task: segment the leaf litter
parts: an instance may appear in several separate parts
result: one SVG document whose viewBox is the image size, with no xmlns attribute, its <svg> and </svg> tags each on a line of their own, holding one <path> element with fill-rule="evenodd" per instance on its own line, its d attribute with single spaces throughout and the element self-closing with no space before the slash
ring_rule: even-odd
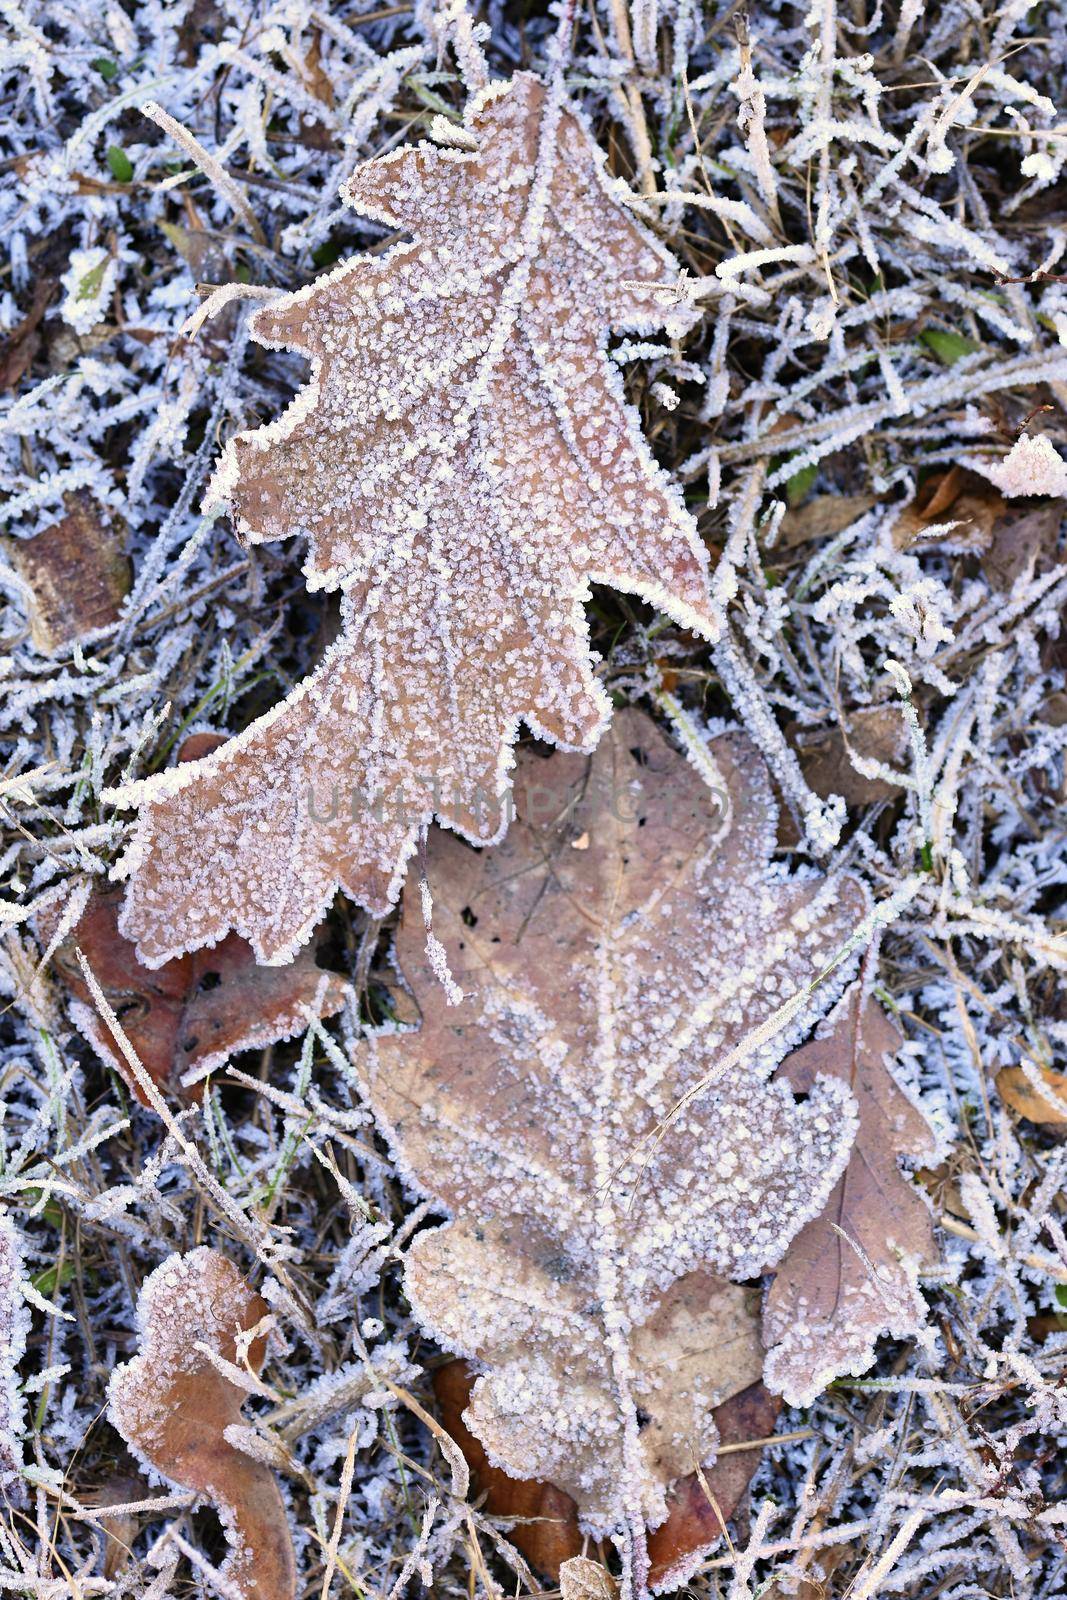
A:
<svg viewBox="0 0 1067 1600">
<path fill-rule="evenodd" d="M 422 141 L 473 155 L 461 123 L 471 96 L 521 73 L 564 76 L 567 98 L 626 190 L 611 195 L 682 268 L 663 311 L 690 327 L 676 338 L 634 333 L 607 346 L 645 440 L 695 519 L 726 625 L 718 646 L 608 585 L 583 603 L 594 678 L 616 706 L 649 699 L 694 759 L 700 752 L 667 700 L 699 727 L 743 726 L 766 754 L 785 802 L 777 861 L 862 879 L 879 916 L 865 968 L 905 1040 L 892 1065 L 901 1090 L 920 1099 L 940 1146 L 921 1178 L 933 1202 L 939 1257 L 917 1279 L 931 1316 L 921 1338 L 879 1338 L 874 1367 L 741 1432 L 702 1475 L 729 1526 L 687 1579 L 695 1596 L 1058 1598 L 1064 1588 L 1062 1382 L 1067 1286 L 1062 1127 L 1020 1111 L 1019 1080 L 1052 1112 L 1063 1054 L 1064 571 L 1059 497 L 1004 497 L 988 479 L 1026 435 L 1064 459 L 1062 6 L 772 7 L 735 24 L 698 6 L 601 3 L 517 23 L 508 8 L 265 5 L 252 22 L 226 0 L 173 10 L 23 1 L 4 12 L 1 208 L 8 251 L 0 293 L 7 543 L 0 559 L 0 1207 L 19 1229 L 21 1322 L 2 1388 L 26 1505 L 4 1502 L 2 1568 L 25 1594 L 168 1598 L 216 1586 L 227 1546 L 185 1492 L 147 1491 L 104 1411 L 107 1372 L 134 1359 L 138 1287 L 162 1261 L 208 1242 L 262 1289 L 279 1326 L 267 1393 L 245 1398 L 245 1422 L 278 1467 L 303 1586 L 310 1592 L 537 1593 L 505 1522 L 461 1490 L 432 1429 L 429 1370 L 441 1357 L 404 1300 L 399 1258 L 434 1217 L 407 1190 L 361 1104 L 350 1058 L 363 1026 L 413 1010 L 391 964 L 392 932 L 340 899 L 326 917 L 327 961 L 351 976 L 360 1007 L 213 1075 L 201 1102 L 152 1115 L 118 1103 L 114 1081 L 66 1023 L 63 988 L 28 931 L 51 911 L 68 920 L 129 843 L 130 826 L 101 796 L 159 771 L 191 726 L 239 737 L 314 674 L 337 631 L 336 593 L 306 587 L 301 539 L 234 542 L 228 519 L 198 513 L 209 471 L 226 442 L 276 421 L 308 374 L 297 355 L 248 340 L 248 307 L 233 294 L 195 340 L 179 336 L 203 283 L 235 281 L 278 306 L 350 257 L 379 272 L 395 232 L 340 201 L 357 167 Z M 62 521 L 71 494 L 117 525 L 134 586 L 118 617 L 46 655 L 30 635 L 35 592 L 12 552 Z M 973 499 L 932 519 L 998 523 L 985 550 L 959 525 L 899 548 L 894 524 L 953 470 Z M 791 749 L 794 726 L 836 750 L 816 795 Z M 854 732 L 896 714 L 907 744 L 862 751 Z M 719 1531 L 698 1473 L 666 1493 Z M 605 1545 L 568 1581 L 611 1585 L 621 1568 Z M 137 111 L 149 100 L 191 132 L 199 157 Z M 730 1502 L 719 1470 L 743 1466 L 752 1488 Z M 239 187 L 243 212 L 208 177 L 204 157 Z M 880 789 L 842 793 L 849 772 Z"/>
</svg>

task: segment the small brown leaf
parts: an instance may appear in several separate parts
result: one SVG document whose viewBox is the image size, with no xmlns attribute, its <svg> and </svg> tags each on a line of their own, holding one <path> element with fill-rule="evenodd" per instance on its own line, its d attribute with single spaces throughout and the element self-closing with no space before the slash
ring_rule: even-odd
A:
<svg viewBox="0 0 1067 1600">
<path fill-rule="evenodd" d="M 490 1462 L 483 1446 L 462 1420 L 476 1377 L 466 1361 L 453 1359 L 433 1372 L 433 1387 L 443 1425 L 461 1449 L 472 1474 L 472 1495 L 485 1495 L 484 1508 L 490 1515 L 516 1520 L 507 1537 L 540 1573 L 554 1581 L 559 1577 L 561 1563 L 581 1552 L 584 1542 L 578 1528 L 576 1504 L 571 1496 L 547 1483 L 531 1479 L 516 1480 Z"/>
<path fill-rule="evenodd" d="M 125 529 L 116 517 L 85 492 L 66 494 L 63 519 L 28 539 L 5 539 L 4 550 L 35 598 L 30 617 L 30 635 L 37 648 L 47 655 L 118 620 L 122 600 L 130 589 L 131 567 L 125 552 Z"/>
<path fill-rule="evenodd" d="M 612 1575 L 599 1563 L 582 1556 L 574 1556 L 565 1561 L 560 1568 L 559 1581 L 561 1600 L 614 1600 L 618 1593 L 618 1586 Z"/>
<path fill-rule="evenodd" d="M 848 716 L 846 728 L 838 725 L 822 729 L 806 729 L 793 722 L 787 731 L 790 741 L 795 745 L 806 781 L 815 793 L 824 798 L 837 793 L 850 805 L 861 806 L 892 798 L 901 792 L 901 788 L 879 777 L 866 777 L 852 763 L 851 752 L 862 759 L 877 761 L 891 768 L 897 766 L 908 748 L 907 726 L 898 706 L 885 705 L 858 709 Z"/>
<path fill-rule="evenodd" d="M 888 1062 L 903 1042 L 897 1028 L 874 1001 L 868 1001 L 860 1017 L 860 985 L 843 998 L 818 1037 L 788 1058 L 778 1073 L 799 1094 L 809 1093 L 820 1079 L 834 1077 L 848 1084 L 860 1107 L 859 1129 L 849 1163 L 823 1211 L 798 1234 L 779 1265 L 764 1309 L 765 1379 L 792 1404 L 808 1405 L 834 1375 L 864 1372 L 874 1358 L 874 1342 L 881 1334 L 912 1335 L 925 1321 L 925 1307 L 916 1284 L 916 1267 L 936 1256 L 931 1215 L 920 1194 L 898 1169 L 898 1156 L 930 1159 L 936 1145 L 926 1119 L 897 1085 Z"/>
<path fill-rule="evenodd" d="M 992 541 L 994 525 L 1007 509 L 1006 502 L 997 490 L 979 475 L 956 465 L 926 481 L 911 502 L 902 509 L 893 526 L 892 537 L 897 550 L 915 546 L 960 551 L 980 551 L 988 549 Z M 958 526 L 932 540 L 925 538 L 927 528 L 954 521 Z"/>
<path fill-rule="evenodd" d="M 1001 1069 L 995 1080 L 996 1088 L 1002 1100 L 1021 1115 L 1035 1123 L 1055 1126 L 1067 1124 L 1067 1075 L 1044 1066 L 1037 1070 L 1048 1096 L 1042 1095 L 1028 1079 L 1022 1068 L 1009 1067 Z M 1062 1108 L 1057 1110 L 1057 1101 Z"/>
<path fill-rule="evenodd" d="M 803 543 L 836 535 L 855 522 L 876 504 L 874 497 L 866 495 L 828 495 L 816 495 L 799 507 L 786 512 L 779 525 L 777 547 L 788 549 Z"/>
<path fill-rule="evenodd" d="M 216 1507 L 231 1547 L 222 1572 L 243 1600 L 293 1600 L 296 1589 L 295 1560 L 284 1501 L 271 1469 L 227 1442 L 226 1429 L 243 1426 L 242 1405 L 246 1391 L 216 1367 L 199 1344 L 229 1364 L 242 1365 L 241 1335 L 254 1328 L 268 1313 L 268 1304 L 249 1288 L 234 1265 L 220 1253 L 202 1246 L 185 1255 L 173 1255 L 144 1280 L 138 1301 L 139 1355 L 113 1372 L 109 1385 L 109 1419 L 137 1456 L 174 1485 L 203 1495 Z M 266 1338 L 260 1335 L 249 1343 L 246 1360 L 252 1373 L 258 1374 L 265 1356 Z"/>
<path fill-rule="evenodd" d="M 36 283 L 30 308 L 24 317 L 7 334 L 0 343 L 0 391 L 15 389 L 29 369 L 40 345 L 39 327 L 56 288 L 56 279 L 43 276 Z"/>
<path fill-rule="evenodd" d="M 259 967 L 248 944 L 233 933 L 213 949 L 199 950 L 151 970 L 138 961 L 135 946 L 118 931 L 121 889 L 95 891 L 74 931 L 54 955 L 55 966 L 74 998 L 70 1014 L 102 1059 L 120 1075 L 142 1103 L 148 1103 L 111 1031 L 97 1012 L 75 952 L 80 947 L 136 1054 L 154 1082 L 165 1094 L 182 1095 L 182 1077 L 195 1071 L 205 1075 L 242 1050 L 264 1047 L 302 1032 L 307 1025 L 306 1007 L 313 1007 L 324 970 L 317 965 L 312 947 L 303 949 L 293 964 L 283 967 Z M 344 1004 L 348 988 L 340 977 L 329 974 L 319 1016 L 335 1015 Z M 203 1094 L 202 1081 L 186 1091 L 194 1101 Z"/>
</svg>

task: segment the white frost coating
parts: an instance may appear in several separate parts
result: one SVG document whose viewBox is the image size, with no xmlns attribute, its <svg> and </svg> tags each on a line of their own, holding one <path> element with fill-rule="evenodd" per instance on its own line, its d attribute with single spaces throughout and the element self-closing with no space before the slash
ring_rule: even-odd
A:
<svg viewBox="0 0 1067 1600">
<path fill-rule="evenodd" d="M 6 1495 L 20 1501 L 22 1497 L 21 1474 L 22 1451 L 20 1441 L 24 1406 L 19 1390 L 17 1367 L 24 1352 L 29 1325 L 29 1318 L 22 1292 L 23 1267 L 19 1236 L 16 1226 L 6 1212 L 0 1210 L 0 1496 Z"/>
<path fill-rule="evenodd" d="M 477 151 L 418 144 L 364 165 L 347 184 L 347 199 L 363 213 L 416 235 L 380 258 L 359 258 L 255 313 L 250 324 L 260 343 L 308 355 L 312 379 L 280 419 L 229 443 L 206 495 L 205 509 L 227 504 L 250 542 L 305 534 L 309 586 L 343 589 L 343 634 L 291 697 L 207 758 L 109 794 L 115 802 L 142 807 L 134 839 L 115 875 L 132 875 L 121 926 L 150 966 L 237 929 L 265 962 L 287 962 L 309 935 L 339 885 L 376 914 L 394 902 L 418 834 L 433 815 L 475 843 L 493 843 L 505 833 L 511 746 L 522 723 L 566 749 L 591 749 L 607 724 L 611 707 L 594 674 L 584 611 L 591 580 L 638 594 L 707 638 L 720 628 L 707 585 L 707 556 L 679 492 L 654 461 L 606 346 L 609 331 L 680 334 L 697 315 L 661 294 L 679 281 L 677 262 L 616 200 L 589 130 L 554 90 L 523 73 L 476 96 L 466 117 Z"/>
<path fill-rule="evenodd" d="M 422 1012 L 419 1032 L 385 1031 L 360 1046 L 356 1061 L 403 1173 L 455 1219 L 419 1237 L 407 1255 L 405 1287 L 417 1317 L 444 1347 L 475 1362 L 480 1372 L 465 1418 L 494 1460 L 515 1477 L 545 1477 L 575 1496 L 588 1532 L 623 1535 L 637 1562 L 642 1530 L 663 1521 L 667 1484 L 715 1457 L 714 1405 L 760 1374 L 759 1344 L 737 1356 L 744 1320 L 737 1284 L 779 1260 L 798 1231 L 818 1213 L 849 1158 L 857 1109 L 846 1083 L 821 1077 L 803 1105 L 769 1075 L 839 993 L 843 970 L 815 991 L 773 1038 L 759 1033 L 773 1013 L 825 969 L 867 909 L 863 888 L 851 878 L 790 880 L 772 872 L 776 813 L 765 765 L 746 738 L 719 738 L 708 752 L 730 797 L 726 808 L 644 715 L 621 711 L 590 763 L 575 756 L 519 759 L 516 821 L 498 849 L 474 856 L 453 836 L 433 834 L 427 847 L 436 926 L 466 999 L 449 1008 L 425 953 L 421 916 L 412 907 L 398 936 L 397 957 Z M 710 1085 L 671 1115 L 697 1084 Z"/>
<path fill-rule="evenodd" d="M 60 316 L 78 335 L 84 335 L 106 316 L 117 279 L 118 265 L 116 257 L 104 246 L 72 251 L 67 270 L 59 281 L 66 292 L 60 307 Z"/>
<path fill-rule="evenodd" d="M 1008 498 L 1040 495 L 1067 496 L 1067 464 L 1048 438 L 1043 435 L 1032 437 L 1024 432 L 1002 460 L 994 464 L 976 460 L 971 464 Z"/>
</svg>

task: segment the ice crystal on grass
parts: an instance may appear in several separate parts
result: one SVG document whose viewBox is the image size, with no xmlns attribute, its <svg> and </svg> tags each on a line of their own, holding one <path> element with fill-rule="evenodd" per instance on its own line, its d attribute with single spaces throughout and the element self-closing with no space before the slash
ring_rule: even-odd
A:
<svg viewBox="0 0 1067 1600">
<path fill-rule="evenodd" d="M 666 310 L 659 288 L 677 283 L 677 264 L 613 195 L 589 132 L 553 87 L 524 73 L 477 96 L 465 120 L 477 150 L 419 144 L 359 168 L 345 188 L 358 211 L 415 236 L 379 258 L 357 258 L 300 292 L 256 311 L 250 327 L 261 343 L 306 354 L 313 377 L 280 420 L 230 442 L 207 499 L 231 504 L 239 529 L 254 542 L 305 534 L 309 585 L 342 588 L 342 632 L 313 675 L 277 708 L 200 764 L 134 785 L 118 798 L 142 809 L 125 869 L 132 873 L 122 926 L 151 964 L 239 930 L 265 961 L 289 961 L 339 886 L 377 914 L 394 902 L 417 834 L 434 815 L 473 841 L 490 842 L 503 835 L 510 747 L 522 722 L 567 748 L 591 748 L 611 709 L 593 674 L 583 604 L 593 580 L 643 596 L 705 635 L 715 632 L 703 547 L 677 493 L 654 462 L 605 347 L 609 331 L 686 327 L 693 315 Z"/>
<path fill-rule="evenodd" d="M 23 1407 L 16 1366 L 24 1353 L 28 1322 L 28 1315 L 21 1289 L 23 1270 L 18 1231 L 10 1215 L 0 1209 L 0 1494 L 18 1500 L 22 1499 L 20 1438 Z"/>
<path fill-rule="evenodd" d="M 412 1181 L 445 1205 L 455 1220 L 418 1238 L 406 1256 L 406 1288 L 419 1318 L 445 1346 L 481 1369 L 465 1418 L 493 1461 L 514 1476 L 547 1478 L 573 1495 L 588 1530 L 623 1536 L 638 1589 L 644 1585 L 644 1528 L 663 1522 L 667 1485 L 716 1456 L 712 1407 L 758 1377 L 761 1357 L 735 1282 L 771 1266 L 822 1205 L 844 1167 L 855 1126 L 855 1101 L 840 1079 L 820 1079 L 803 1106 L 769 1076 L 787 1049 L 828 1005 L 841 976 L 813 986 L 867 911 L 862 887 L 850 877 L 785 879 L 768 870 L 777 814 L 763 762 L 744 738 L 721 738 L 710 749 L 724 776 L 729 820 L 700 775 L 641 714 L 621 712 L 591 761 L 574 754 L 519 763 L 517 819 L 502 846 L 477 857 L 459 840 L 435 834 L 428 851 L 437 928 L 466 999 L 449 1008 L 424 954 L 420 918 L 403 922 L 396 956 L 422 1010 L 418 1032 L 379 1034 L 356 1055 L 374 1108 Z"/>
</svg>

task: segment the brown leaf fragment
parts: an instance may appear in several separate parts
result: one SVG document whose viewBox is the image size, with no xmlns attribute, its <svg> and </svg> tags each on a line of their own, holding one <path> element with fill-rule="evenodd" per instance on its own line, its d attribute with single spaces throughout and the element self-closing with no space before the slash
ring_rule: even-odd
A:
<svg viewBox="0 0 1067 1600">
<path fill-rule="evenodd" d="M 41 342 L 39 327 L 55 291 L 57 280 L 43 275 L 35 284 L 31 305 L 25 316 L 0 341 L 0 392 L 15 389 L 30 368 Z"/>
<path fill-rule="evenodd" d="M 16 1225 L 6 1210 L 0 1207 L 0 1502 L 7 1499 L 21 1505 L 26 1497 L 21 1473 L 22 1461 L 21 1438 L 24 1406 L 19 1386 L 17 1367 L 24 1353 L 29 1326 L 29 1315 L 21 1290 L 24 1273 L 20 1238 Z"/>
<path fill-rule="evenodd" d="M 823 1079 L 802 1106 L 768 1076 L 834 999 L 834 988 L 807 988 L 867 912 L 865 892 L 853 879 L 785 879 L 770 867 L 777 821 L 766 766 L 746 738 L 730 735 L 709 744 L 727 806 L 646 716 L 623 710 L 593 756 L 521 754 L 516 773 L 516 819 L 500 847 L 476 854 L 451 834 L 432 834 L 426 851 L 436 933 L 464 1000 L 449 1006 L 418 913 L 404 912 L 395 955 L 422 1012 L 419 1031 L 385 1030 L 360 1043 L 354 1056 L 376 1116 L 410 1179 L 454 1219 L 418 1236 L 406 1254 L 405 1289 L 417 1318 L 445 1349 L 472 1362 L 479 1374 L 463 1418 L 492 1463 L 514 1477 L 553 1483 L 577 1502 L 582 1530 L 597 1538 L 621 1533 L 640 1591 L 647 1530 L 666 1519 L 668 1487 L 716 1457 L 715 1407 L 761 1378 L 762 1360 L 748 1279 L 775 1261 L 828 1197 L 846 1163 L 856 1112 L 846 1085 Z M 769 1035 L 758 1048 L 743 1043 L 761 1025 Z M 688 1090 L 698 1097 L 672 1116 Z"/>
<path fill-rule="evenodd" d="M 407 146 L 359 167 L 344 191 L 357 211 L 414 236 L 381 255 L 363 255 L 255 311 L 250 324 L 261 343 L 308 357 L 311 380 L 280 419 L 229 442 L 204 505 L 231 507 L 238 531 L 252 543 L 305 535 L 309 587 L 342 589 L 342 634 L 290 697 L 196 766 L 157 774 L 107 797 L 141 809 L 122 873 L 130 876 L 122 927 L 151 966 L 237 930 L 266 962 L 287 962 L 309 935 L 338 886 L 376 916 L 395 903 L 418 835 L 432 816 L 477 844 L 504 834 L 511 750 L 521 724 L 569 749 L 592 749 L 611 716 L 610 701 L 594 672 L 584 608 L 593 581 L 639 595 L 705 638 L 720 628 L 707 585 L 708 556 L 678 489 L 655 462 L 606 345 L 612 330 L 684 332 L 697 315 L 680 301 L 680 266 L 621 202 L 581 116 L 527 72 L 474 97 L 465 122 L 476 149 Z"/>
<path fill-rule="evenodd" d="M 815 495 L 801 506 L 787 511 L 779 524 L 777 547 L 788 549 L 803 543 L 834 536 L 848 528 L 876 504 L 874 497 L 867 495 L 827 495 Z"/>
<path fill-rule="evenodd" d="M 307 1008 L 313 1008 L 324 970 L 317 965 L 312 948 L 303 949 L 291 967 L 259 967 L 248 944 L 233 933 L 212 949 L 196 951 L 151 970 L 138 961 L 134 945 L 119 933 L 120 890 L 95 893 L 70 937 L 55 955 L 55 965 L 75 999 L 71 1015 L 103 1060 L 121 1075 L 142 1103 L 147 1103 L 113 1034 L 96 1011 L 74 950 L 81 948 L 140 1061 L 156 1085 L 167 1094 L 182 1094 L 182 1078 L 191 1073 L 205 1075 L 242 1050 L 261 1048 L 302 1032 L 307 1027 Z M 318 1016 L 335 1015 L 344 1005 L 347 989 L 341 977 L 329 975 Z M 202 1078 L 187 1093 L 199 1100 L 203 1090 Z"/>
<path fill-rule="evenodd" d="M 989 548 L 997 519 L 1005 513 L 1007 504 L 1002 495 L 988 482 L 978 474 L 956 465 L 944 473 L 934 475 L 923 484 L 913 501 L 903 508 L 892 528 L 893 543 L 897 549 L 908 549 L 915 545 L 957 551 L 981 551 Z M 946 533 L 927 539 L 927 530 L 950 522 L 959 524 Z"/>
<path fill-rule="evenodd" d="M 516 1480 L 490 1462 L 480 1442 L 462 1420 L 476 1377 L 466 1361 L 447 1362 L 433 1373 L 434 1390 L 443 1423 L 464 1454 L 472 1473 L 472 1494 L 485 1496 L 484 1509 L 490 1515 L 514 1520 L 507 1537 L 541 1575 L 555 1583 L 560 1577 L 561 1565 L 581 1552 L 585 1543 L 579 1529 L 577 1507 L 572 1497 L 550 1484 L 530 1479 Z M 722 1454 L 713 1466 L 680 1480 L 667 1493 L 667 1519 L 648 1535 L 649 1587 L 654 1593 L 666 1593 L 682 1585 L 698 1564 L 722 1537 L 724 1524 L 733 1516 L 762 1456 L 760 1449 Z M 771 1435 L 782 1402 L 760 1383 L 754 1383 L 714 1409 L 713 1415 L 722 1443 L 731 1445 Z"/>
<path fill-rule="evenodd" d="M 862 760 L 874 761 L 891 768 L 897 767 L 908 749 L 907 728 L 899 706 L 886 705 L 858 709 L 850 714 L 845 727 L 838 725 L 820 729 L 801 728 L 796 722 L 786 732 L 796 749 L 806 781 L 817 795 L 826 799 L 832 794 L 841 795 L 849 805 L 862 806 L 893 798 L 901 792 L 900 787 L 880 777 L 868 777 L 858 770 L 851 758 L 853 754 Z"/>
<path fill-rule="evenodd" d="M 761 1448 L 720 1453 L 714 1464 L 681 1480 L 667 1493 L 668 1515 L 666 1521 L 648 1535 L 649 1586 L 653 1593 L 669 1593 L 686 1583 L 706 1556 L 721 1542 L 727 1524 L 736 1513 L 762 1458 Z M 758 1381 L 715 1408 L 714 1416 L 722 1445 L 735 1445 L 772 1436 L 782 1401 Z"/>
<path fill-rule="evenodd" d="M 848 1164 L 825 1209 L 798 1234 L 778 1266 L 764 1309 L 765 1380 L 791 1404 L 806 1405 L 837 1375 L 864 1372 L 874 1359 L 874 1341 L 881 1335 L 911 1336 L 925 1323 L 926 1309 L 916 1283 L 917 1267 L 936 1258 L 931 1216 L 925 1201 L 899 1169 L 898 1157 L 930 1160 L 936 1145 L 925 1117 L 898 1086 L 888 1062 L 903 1042 L 897 1027 L 874 1001 L 868 1001 L 860 1015 L 860 989 L 857 984 L 840 1003 L 818 1036 L 786 1060 L 779 1072 L 797 1094 L 806 1094 L 822 1075 L 847 1083 L 859 1105 L 859 1131 Z"/>
<path fill-rule="evenodd" d="M 5 539 L 4 551 L 34 596 L 29 620 L 32 642 L 47 655 L 114 623 L 130 587 L 131 567 L 125 552 L 125 525 L 86 492 L 72 492 L 64 496 L 65 514 L 61 520 L 28 539 Z"/>
<path fill-rule="evenodd" d="M 558 1579 L 561 1563 L 581 1552 L 584 1542 L 578 1527 L 577 1508 L 572 1497 L 550 1484 L 530 1479 L 516 1480 L 491 1463 L 481 1443 L 462 1420 L 476 1377 L 466 1361 L 452 1360 L 437 1368 L 433 1374 L 434 1392 L 443 1426 L 460 1447 L 472 1473 L 472 1496 L 484 1495 L 484 1509 L 489 1515 L 515 1519 L 507 1537 L 538 1572 L 554 1581 Z"/>
<path fill-rule="evenodd" d="M 1003 1101 L 1022 1116 L 1035 1123 L 1049 1125 L 1067 1125 L 1067 1075 L 1046 1067 L 1036 1068 L 1045 1092 L 1039 1091 L 1020 1067 L 1001 1069 L 995 1078 L 996 1089 Z"/>
<path fill-rule="evenodd" d="M 213 1364 L 206 1350 L 229 1364 L 243 1367 L 245 1342 L 241 1339 L 269 1313 L 267 1303 L 249 1288 L 234 1265 L 218 1252 L 202 1246 L 184 1255 L 173 1255 L 144 1280 L 138 1300 L 139 1354 L 113 1372 L 109 1385 L 109 1419 L 139 1459 L 176 1486 L 200 1494 L 216 1508 L 231 1548 L 222 1573 L 243 1600 L 293 1600 L 296 1590 L 295 1560 L 284 1500 L 271 1469 L 227 1442 L 226 1429 L 243 1426 L 244 1389 Z M 266 1336 L 258 1336 L 247 1344 L 247 1369 L 258 1375 L 266 1354 Z"/>
<path fill-rule="evenodd" d="M 559 1572 L 559 1581 L 561 1600 L 616 1600 L 618 1586 L 612 1575 L 599 1563 L 582 1556 L 575 1556 L 564 1562 Z"/>
<path fill-rule="evenodd" d="M 991 546 L 982 559 L 983 570 L 993 587 L 1002 592 L 1008 592 L 1019 578 L 1032 576 L 1037 568 L 1052 565 L 1067 504 L 1065 499 L 1057 499 L 1024 511 L 1016 506 L 1008 507 L 995 524 Z"/>
</svg>

